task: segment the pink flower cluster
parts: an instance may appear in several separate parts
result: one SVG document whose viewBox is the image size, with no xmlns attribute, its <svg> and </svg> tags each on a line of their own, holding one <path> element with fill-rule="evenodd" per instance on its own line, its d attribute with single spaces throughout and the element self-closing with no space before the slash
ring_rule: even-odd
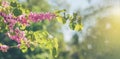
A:
<svg viewBox="0 0 120 59">
<path fill-rule="evenodd" d="M 4 23 L 7 24 L 8 28 L 9 29 L 7 33 L 6 33 L 10 39 L 16 41 L 18 44 L 17 48 L 18 47 L 19 48 L 21 44 L 21 40 L 23 40 L 28 48 L 29 47 L 30 47 L 29 41 L 27 39 L 25 35 L 26 33 L 23 31 L 19 29 L 19 27 L 14 26 L 19 23 L 20 25 L 29 26 L 31 22 L 36 22 L 34 23 L 44 20 L 50 20 L 54 18 L 56 16 L 54 14 L 47 12 L 49 13 L 37 13 L 39 14 L 35 13 L 33 13 L 31 12 L 27 17 L 25 14 L 19 15 L 21 16 L 16 17 L 11 13 L 7 14 L 3 12 L 0 11 L 0 17 L 3 17 L 4 19 Z M 0 45 L 0 50 L 4 52 L 8 52 L 6 51 L 10 48 L 6 45 Z"/>
<path fill-rule="evenodd" d="M 1 10 L 0 11 L 0 17 L 1 17 L 5 20 L 3 22 L 7 25 L 8 29 L 8 31 L 6 33 L 8 37 L 12 40 L 16 41 L 18 43 L 17 47 L 20 48 L 22 42 L 20 41 L 24 41 L 24 42 L 28 48 L 29 46 L 30 48 L 30 44 L 29 40 L 27 40 L 25 31 L 20 30 L 19 26 L 25 26 L 25 27 L 30 25 L 31 21 L 32 22 L 34 23 L 39 22 L 43 20 L 50 20 L 54 18 L 55 16 L 55 14 L 49 12 L 45 13 L 34 13 L 32 12 L 29 14 L 28 15 L 24 14 L 17 16 L 17 17 L 12 14 L 14 13 L 11 13 L 11 12 L 7 14 L 5 13 Z M 0 5 L 1 5 L 2 8 L 9 9 L 6 7 L 10 7 L 10 3 L 4 0 L 2 0 Z M 8 49 L 12 47 L 5 45 L 0 45 L 0 50 L 3 52 L 7 52 Z M 18 24 L 20 25 L 17 25 Z"/>
<path fill-rule="evenodd" d="M 9 30 L 13 32 L 13 29 L 16 23 L 19 23 L 25 26 L 28 26 L 29 25 L 27 19 L 26 20 L 25 15 L 21 15 L 17 17 L 15 17 L 11 14 L 8 14 L 8 15 L 2 12 L 0 12 L 0 17 L 1 15 L 4 19 L 4 21 L 7 25 L 8 23 Z"/>
<path fill-rule="evenodd" d="M 22 25 L 29 26 L 29 19 L 28 21 L 25 14 L 18 16 L 17 21 L 19 21 Z"/>
<path fill-rule="evenodd" d="M 0 17 L 1 15 L 4 19 L 4 24 L 5 22 L 8 26 L 9 30 L 7 33 L 8 37 L 13 40 L 17 42 L 18 43 L 20 43 L 21 39 L 26 40 L 27 40 L 25 36 L 25 35 L 24 31 L 21 31 L 17 26 L 15 29 L 15 25 L 18 23 L 21 23 L 19 24 L 27 26 L 28 24 L 28 22 L 26 18 L 25 19 L 25 15 L 21 15 L 15 18 L 12 14 L 8 14 L 8 15 L 2 12 L 0 12 Z"/>
<path fill-rule="evenodd" d="M 6 51 L 10 48 L 6 45 L 0 45 L 0 50 L 3 52 L 8 52 Z"/>
<path fill-rule="evenodd" d="M 56 16 L 54 14 L 49 12 L 45 13 L 40 13 L 36 14 L 38 13 L 33 13 L 31 12 L 28 17 L 31 21 L 36 22 L 38 22 L 44 20 L 50 20 L 54 18 Z"/>
<path fill-rule="evenodd" d="M 6 8 L 7 7 L 10 5 L 9 2 L 5 1 L 2 1 L 1 5 Z"/>
<path fill-rule="evenodd" d="M 26 39 L 25 35 L 24 31 L 19 30 L 19 28 L 17 28 L 13 31 L 15 32 L 8 32 L 7 34 L 10 39 L 14 40 L 18 43 L 22 42 L 21 41 L 21 40 L 25 40 L 26 42 L 27 38 Z M 10 34 L 13 33 L 14 33 L 14 35 Z"/>
<path fill-rule="evenodd" d="M 20 43 L 21 38 L 22 39 L 25 39 L 26 40 L 24 31 L 19 30 L 19 28 L 14 28 L 14 27 L 16 23 L 20 23 L 21 25 L 28 26 L 30 21 L 33 22 L 38 22 L 44 20 L 50 20 L 54 18 L 56 16 L 54 14 L 50 13 L 42 13 L 36 14 L 38 13 L 33 13 L 31 12 L 27 18 L 25 14 L 24 14 L 17 17 L 15 17 L 11 14 L 8 14 L 8 15 L 2 12 L 0 12 L 0 17 L 1 15 L 4 19 L 4 24 L 5 22 L 8 26 L 9 30 L 7 33 L 7 34 L 10 38 L 10 39 L 14 40 L 18 43 Z M 16 33 L 13 35 L 11 35 L 11 33 Z"/>
</svg>

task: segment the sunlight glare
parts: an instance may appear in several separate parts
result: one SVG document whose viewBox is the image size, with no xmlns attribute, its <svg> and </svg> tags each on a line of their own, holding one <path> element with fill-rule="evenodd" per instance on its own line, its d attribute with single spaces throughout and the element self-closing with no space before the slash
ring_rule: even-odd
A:
<svg viewBox="0 0 120 59">
<path fill-rule="evenodd" d="M 118 16 L 119 15 L 120 17 L 120 7 L 114 7 L 111 11 L 112 14 Z"/>
</svg>

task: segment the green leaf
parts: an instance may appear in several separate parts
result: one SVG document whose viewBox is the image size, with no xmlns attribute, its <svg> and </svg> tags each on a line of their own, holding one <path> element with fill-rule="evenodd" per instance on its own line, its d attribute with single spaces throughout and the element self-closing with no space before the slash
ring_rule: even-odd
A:
<svg viewBox="0 0 120 59">
<path fill-rule="evenodd" d="M 24 10 L 26 14 L 29 14 L 31 12 L 28 10 Z"/>
<path fill-rule="evenodd" d="M 25 25 L 21 25 L 20 29 L 23 30 L 27 27 Z"/>
<path fill-rule="evenodd" d="M 28 48 L 27 47 L 23 47 L 25 48 L 22 48 L 22 52 L 24 53 L 27 52 Z"/>
<path fill-rule="evenodd" d="M 76 24 L 74 23 L 70 23 L 69 25 L 70 29 L 74 30 Z"/>
<path fill-rule="evenodd" d="M 81 24 L 81 16 L 78 16 L 78 23 Z"/>
<path fill-rule="evenodd" d="M 76 17 L 77 15 L 77 13 L 73 13 L 73 16 Z"/>
<path fill-rule="evenodd" d="M 67 11 L 64 9 L 62 10 L 55 10 L 55 13 L 59 13 Z"/>
<path fill-rule="evenodd" d="M 22 10 L 18 8 L 16 8 L 13 10 L 13 14 L 16 16 L 18 16 L 22 14 Z"/>
<path fill-rule="evenodd" d="M 54 38 L 54 43 L 53 41 L 54 45 L 52 52 L 52 55 L 55 57 L 59 56 L 58 55 L 58 39 L 56 38 Z"/>
<path fill-rule="evenodd" d="M 62 17 L 58 16 L 60 17 L 56 17 L 57 21 L 61 23 L 63 23 L 63 21 Z"/>
<path fill-rule="evenodd" d="M 61 12 L 66 12 L 66 9 L 62 9 L 64 10 L 61 10 Z"/>
<path fill-rule="evenodd" d="M 31 51 L 34 51 L 35 50 L 35 46 L 33 45 L 31 45 L 30 48 Z"/>
<path fill-rule="evenodd" d="M 52 51 L 52 55 L 53 57 L 57 57 L 57 52 L 56 48 L 53 48 Z"/>
<path fill-rule="evenodd" d="M 27 52 L 28 49 L 24 41 L 22 39 L 21 42 L 20 48 L 23 53 Z"/>
<path fill-rule="evenodd" d="M 83 29 L 83 26 L 80 24 L 76 24 L 74 29 L 75 31 L 79 31 Z"/>
<path fill-rule="evenodd" d="M 9 4 L 13 7 L 17 7 L 17 3 L 16 2 L 12 2 Z"/>
</svg>

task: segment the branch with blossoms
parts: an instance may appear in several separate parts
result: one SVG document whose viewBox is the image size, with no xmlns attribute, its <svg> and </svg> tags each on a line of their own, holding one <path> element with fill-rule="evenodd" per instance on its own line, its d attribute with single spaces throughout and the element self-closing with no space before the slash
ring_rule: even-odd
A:
<svg viewBox="0 0 120 59">
<path fill-rule="evenodd" d="M 26 47 L 27 45 L 28 49 L 30 46 L 30 42 L 29 44 L 30 40 L 26 37 L 27 34 L 25 32 L 25 27 L 30 26 L 30 23 L 35 23 L 45 20 L 53 20 L 51 19 L 55 18 L 55 14 L 53 13 L 48 12 L 44 13 L 35 13 L 31 12 L 28 14 L 24 14 L 26 13 L 22 14 L 20 13 L 19 15 L 14 13 L 11 11 L 8 11 L 11 6 L 11 5 L 14 6 L 11 4 L 10 6 L 10 3 L 6 1 L 1 1 L 1 6 L 2 8 L 0 10 L 0 17 L 3 18 L 1 22 L 5 24 L 7 29 L 7 32 L 4 33 L 12 40 L 16 41 L 18 44 L 19 45 L 15 46 L 14 47 L 16 47 L 20 48 L 22 44 L 21 45 L 21 41 L 24 41 Z M 2 45 L 1 43 L 0 48 L 0 50 L 3 52 L 8 52 L 6 51 L 10 48 L 14 48 L 13 47 L 13 46 L 11 47 L 6 45 Z M 23 29 L 21 30 L 20 28 L 21 26 L 24 27 L 24 31 Z M 17 10 L 18 13 L 20 11 L 22 10 Z M 17 2 L 13 2 L 11 3 L 16 3 Z M 14 9 L 14 7 L 11 8 Z M 16 10 L 13 10 L 14 11 L 16 11 Z M 8 12 L 10 13 L 7 13 Z"/>
<path fill-rule="evenodd" d="M 0 7 L 0 23 L 1 23 L 3 24 L 1 26 L 0 24 L 0 29 L 1 30 L 7 30 L 5 31 L 0 31 L 0 32 L 4 33 L 7 36 L 12 40 L 16 42 L 17 42 L 18 45 L 14 46 L 10 46 L 2 44 L 0 44 L 0 50 L 3 52 L 7 52 L 8 49 L 16 47 L 21 49 L 23 51 L 21 52 L 26 52 L 29 47 L 32 51 L 33 49 L 34 51 L 33 46 L 40 45 L 40 47 L 43 47 L 50 50 L 50 53 L 52 53 L 52 49 L 53 50 L 57 51 L 58 49 L 58 47 L 57 38 L 53 37 L 48 37 L 51 35 L 46 31 L 27 31 L 26 28 L 27 27 L 31 26 L 31 23 L 37 23 L 42 21 L 47 20 L 49 21 L 53 19 L 57 19 L 58 21 L 59 22 L 65 24 L 65 23 L 68 19 L 70 22 L 69 24 L 70 28 L 76 31 L 80 31 L 82 29 L 81 18 L 80 19 L 79 15 L 75 14 L 72 15 L 68 14 L 66 16 L 65 10 L 58 10 L 54 12 L 50 12 L 42 13 L 44 12 L 39 13 L 29 12 L 25 12 L 29 10 L 27 10 L 22 7 L 21 8 L 19 3 L 15 1 L 9 2 L 3 0 L 1 1 L 0 2 L 1 4 L 0 5 L 1 9 Z M 4 28 L 2 28 L 1 27 L 3 27 L 4 24 Z"/>
</svg>

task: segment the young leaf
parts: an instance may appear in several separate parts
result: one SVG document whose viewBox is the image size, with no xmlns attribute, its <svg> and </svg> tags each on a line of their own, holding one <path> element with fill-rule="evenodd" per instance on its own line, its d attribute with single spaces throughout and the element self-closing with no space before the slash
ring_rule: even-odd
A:
<svg viewBox="0 0 120 59">
<path fill-rule="evenodd" d="M 31 51 L 34 51 L 35 50 L 35 46 L 33 45 L 31 45 L 30 48 Z"/>
<path fill-rule="evenodd" d="M 52 55 L 53 57 L 57 57 L 56 54 L 57 56 L 57 52 L 56 48 L 53 48 L 52 51 Z"/>
<path fill-rule="evenodd" d="M 83 28 L 81 24 L 76 24 L 75 29 L 73 30 L 78 31 L 82 30 L 82 28 Z"/>
<path fill-rule="evenodd" d="M 76 24 L 74 23 L 70 23 L 69 25 L 70 29 L 74 30 Z"/>
<path fill-rule="evenodd" d="M 12 2 L 9 4 L 13 7 L 17 7 L 17 3 L 16 2 Z"/>
<path fill-rule="evenodd" d="M 60 17 L 56 17 L 56 19 L 59 21 L 57 22 L 63 23 L 63 21 L 62 17 L 58 16 Z"/>
<path fill-rule="evenodd" d="M 21 25 L 20 29 L 23 30 L 27 27 L 25 25 Z"/>
<path fill-rule="evenodd" d="M 20 48 L 23 53 L 27 52 L 28 49 L 24 41 L 22 39 L 21 42 Z"/>
</svg>

